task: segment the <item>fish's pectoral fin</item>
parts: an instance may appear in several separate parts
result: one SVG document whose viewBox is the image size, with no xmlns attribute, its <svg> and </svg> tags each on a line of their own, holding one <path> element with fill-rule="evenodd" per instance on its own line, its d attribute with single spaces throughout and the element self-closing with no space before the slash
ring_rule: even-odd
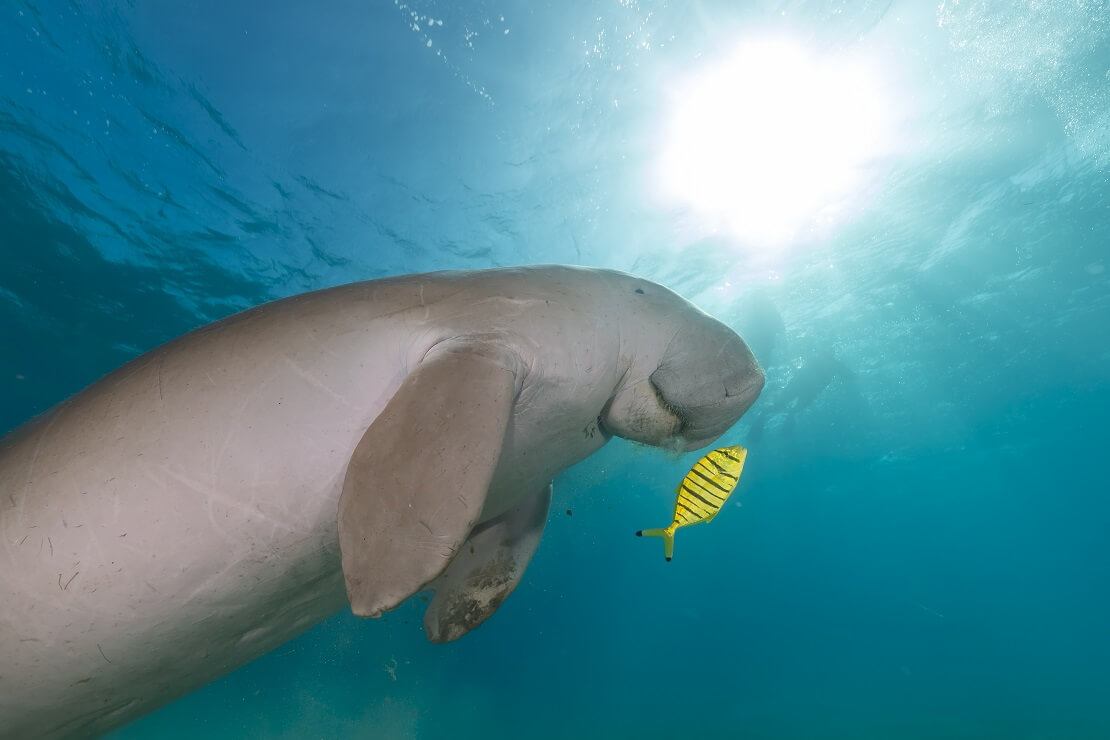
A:
<svg viewBox="0 0 1110 740">
<path fill-rule="evenodd" d="M 508 595 L 519 585 L 526 567 L 534 554 L 546 523 L 551 497 L 551 485 L 547 484 L 540 492 L 528 497 L 515 507 L 475 529 L 446 569 L 431 585 L 435 595 L 425 614 L 424 627 L 430 640 L 437 643 L 455 640 L 475 628 L 495 612 Z"/>
<path fill-rule="evenodd" d="M 516 355 L 495 344 L 454 340 L 435 346 L 408 376 L 357 444 L 348 465 L 339 502 L 338 523 L 342 568 L 351 609 L 358 616 L 375 617 L 393 608 L 437 577 L 447 566 L 478 521 L 501 451 L 522 376 Z"/>
</svg>

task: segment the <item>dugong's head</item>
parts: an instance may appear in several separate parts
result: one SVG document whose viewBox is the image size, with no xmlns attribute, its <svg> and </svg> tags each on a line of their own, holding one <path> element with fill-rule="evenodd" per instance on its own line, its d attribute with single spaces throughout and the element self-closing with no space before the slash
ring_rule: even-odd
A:
<svg viewBox="0 0 1110 740">
<path fill-rule="evenodd" d="M 764 386 L 765 376 L 749 347 L 733 330 L 660 285 L 623 276 L 620 316 L 624 356 L 630 359 L 629 367 L 600 418 L 606 431 L 629 440 L 687 451 L 708 445 L 733 426 L 755 401 Z"/>
</svg>

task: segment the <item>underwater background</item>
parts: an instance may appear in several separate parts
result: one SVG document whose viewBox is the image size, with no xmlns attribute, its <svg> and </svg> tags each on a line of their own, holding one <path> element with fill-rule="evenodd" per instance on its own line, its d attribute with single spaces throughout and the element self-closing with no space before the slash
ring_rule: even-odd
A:
<svg viewBox="0 0 1110 740">
<path fill-rule="evenodd" d="M 432 270 L 560 262 L 619 269 L 664 283 L 742 332 L 768 373 L 759 402 L 721 441 L 751 450 L 739 489 L 712 524 L 679 531 L 673 563 L 635 530 L 668 524 L 675 486 L 701 452 L 677 457 L 617 440 L 556 480 L 550 523 L 522 585 L 484 626 L 448 646 L 425 641 L 419 596 L 377 621 L 341 613 L 254 663 L 111 735 L 120 740 L 148 738 L 1079 738 L 1110 738 L 1110 432 L 1110 7 L 1108 0 L 701 0 L 499 0 L 147 1 L 8 0 L 0 5 L 0 433 L 15 427 L 138 354 L 199 325 L 270 299 L 355 280 Z"/>
</svg>

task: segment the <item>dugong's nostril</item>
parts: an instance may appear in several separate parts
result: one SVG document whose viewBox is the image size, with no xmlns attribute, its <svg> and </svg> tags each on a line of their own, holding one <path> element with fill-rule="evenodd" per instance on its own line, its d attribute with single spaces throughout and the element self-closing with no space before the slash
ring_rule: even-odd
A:
<svg viewBox="0 0 1110 740">
<path fill-rule="evenodd" d="M 732 388 L 726 387 L 726 398 L 739 397 L 753 399 L 758 396 L 765 384 L 765 374 L 760 366 L 756 365 L 750 368 L 744 377 L 744 382 Z"/>
</svg>

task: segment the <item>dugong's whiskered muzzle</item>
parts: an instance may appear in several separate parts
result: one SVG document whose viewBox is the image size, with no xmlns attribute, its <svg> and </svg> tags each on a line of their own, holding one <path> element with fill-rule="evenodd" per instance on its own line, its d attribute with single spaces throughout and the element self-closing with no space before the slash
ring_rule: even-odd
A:
<svg viewBox="0 0 1110 740">
<path fill-rule="evenodd" d="M 680 445 L 685 450 L 697 449 L 713 441 L 732 427 L 752 405 L 763 388 L 765 376 L 754 356 L 742 339 L 726 326 L 706 317 L 706 321 L 676 336 L 657 370 L 650 377 L 651 382 L 665 403 L 683 422 L 679 431 Z M 708 356 L 717 357 L 712 364 L 697 364 L 690 359 Z"/>
</svg>

